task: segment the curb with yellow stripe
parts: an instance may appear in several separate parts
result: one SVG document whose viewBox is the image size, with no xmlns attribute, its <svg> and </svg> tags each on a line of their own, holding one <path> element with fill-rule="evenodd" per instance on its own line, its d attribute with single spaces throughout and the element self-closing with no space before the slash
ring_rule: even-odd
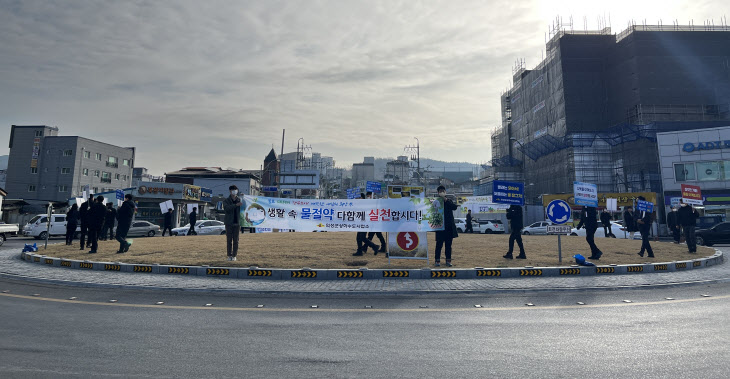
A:
<svg viewBox="0 0 730 379">
<path fill-rule="evenodd" d="M 158 274 L 174 276 L 199 276 L 208 277 L 269 280 L 275 279 L 288 280 L 354 280 L 371 279 L 390 280 L 427 279 L 488 279 L 515 278 L 596 276 L 624 274 L 629 275 L 681 271 L 698 269 L 724 263 L 724 258 L 721 252 L 717 251 L 713 256 L 684 261 L 621 265 L 552 267 L 490 268 L 477 267 L 472 269 L 369 269 L 365 268 L 357 269 L 272 269 L 253 267 L 222 267 L 143 264 L 131 264 L 116 262 L 99 262 L 63 259 L 32 253 L 21 253 L 21 259 L 27 262 L 47 266 L 71 269 L 101 271 Z"/>
</svg>

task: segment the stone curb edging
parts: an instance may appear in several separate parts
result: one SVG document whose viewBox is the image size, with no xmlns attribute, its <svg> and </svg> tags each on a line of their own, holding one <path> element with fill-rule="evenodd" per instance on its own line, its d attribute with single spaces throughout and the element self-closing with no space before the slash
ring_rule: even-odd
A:
<svg viewBox="0 0 730 379">
<path fill-rule="evenodd" d="M 401 278 L 416 279 L 489 279 L 531 277 L 563 277 L 617 275 L 632 275 L 645 273 L 668 272 L 691 270 L 722 264 L 724 260 L 723 253 L 717 250 L 714 255 L 690 260 L 640 264 L 592 266 L 546 267 L 496 268 L 450 269 L 446 270 L 425 268 L 421 269 L 324 269 L 266 269 L 255 267 L 243 268 L 196 266 L 130 264 L 117 262 L 101 262 L 74 260 L 51 257 L 35 253 L 22 252 L 20 256 L 23 261 L 57 267 L 83 270 L 146 273 L 180 276 L 191 276 L 269 280 L 341 280 L 364 279 L 397 279 Z"/>
</svg>

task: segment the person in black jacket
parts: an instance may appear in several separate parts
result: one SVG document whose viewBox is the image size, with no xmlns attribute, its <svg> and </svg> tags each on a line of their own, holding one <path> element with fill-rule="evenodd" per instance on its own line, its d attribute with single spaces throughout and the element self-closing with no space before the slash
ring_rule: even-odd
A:
<svg viewBox="0 0 730 379">
<path fill-rule="evenodd" d="M 680 240 L 680 224 L 679 224 L 677 208 L 673 207 L 667 216 L 667 224 L 669 229 L 672 234 L 675 244 L 679 244 Z"/>
<path fill-rule="evenodd" d="M 107 239 L 112 240 L 114 239 L 114 228 L 116 217 L 117 212 L 113 207 L 112 203 L 106 203 L 106 210 L 105 219 L 101 234 L 101 240 L 107 241 Z"/>
<path fill-rule="evenodd" d="M 354 256 L 361 256 L 367 251 L 368 247 L 372 248 L 376 255 L 380 248 L 378 245 L 374 244 L 371 240 L 367 238 L 367 232 L 357 232 L 356 239 L 357 245 L 357 249 L 356 253 L 351 254 Z M 366 198 L 364 193 L 361 193 L 361 200 Z"/>
<path fill-rule="evenodd" d="M 465 233 L 473 233 L 473 232 L 472 219 L 473 221 L 471 210 L 468 210 L 466 217 Z"/>
<path fill-rule="evenodd" d="M 196 231 L 195 230 L 195 225 L 197 221 L 197 207 L 193 207 L 192 209 L 193 209 L 191 213 L 189 215 L 190 227 L 188 232 L 187 235 L 197 235 Z"/>
<path fill-rule="evenodd" d="M 510 205 L 506 212 L 506 216 L 509 221 L 510 225 L 509 249 L 507 253 L 503 258 L 508 259 L 513 259 L 513 254 L 514 242 L 516 241 L 521 253 L 515 258 L 520 259 L 526 259 L 525 251 L 523 245 L 521 234 L 523 227 L 523 216 L 522 207 L 518 205 Z"/>
<path fill-rule="evenodd" d="M 459 208 L 454 202 L 446 197 L 446 190 L 444 186 L 439 186 L 437 189 L 438 195 L 442 199 L 444 207 L 444 230 L 438 231 L 436 233 L 435 266 L 440 267 L 441 249 L 445 244 L 445 250 L 446 266 L 450 267 L 453 266 L 451 262 L 452 246 L 453 239 L 458 237 L 458 233 L 452 212 Z"/>
<path fill-rule="evenodd" d="M 649 236 L 650 230 L 652 223 L 652 213 L 644 211 L 640 211 L 638 214 L 637 221 L 638 226 L 642 239 L 642 244 L 641 249 L 639 253 L 636 253 L 643 258 L 645 250 L 647 253 L 647 257 L 654 258 L 654 254 L 649 242 Z M 645 201 L 645 197 L 639 195 L 638 200 Z"/>
<path fill-rule="evenodd" d="M 696 253 L 696 238 L 695 233 L 696 221 L 700 214 L 691 205 L 685 204 L 682 199 L 680 202 L 680 209 L 677 211 L 678 215 L 678 220 L 683 230 L 686 244 L 690 253 Z"/>
<path fill-rule="evenodd" d="M 97 253 L 98 245 L 98 235 L 103 226 L 106 213 L 106 208 L 104 205 L 104 196 L 98 196 L 94 202 L 90 206 L 90 208 L 87 214 L 88 223 L 88 238 L 91 243 L 91 249 L 89 254 Z"/>
<path fill-rule="evenodd" d="M 81 204 L 79 211 L 80 231 L 80 250 L 84 250 L 84 247 L 90 247 L 90 241 L 87 241 L 86 237 L 88 233 L 88 213 L 90 208 L 94 201 L 93 198 L 93 194 L 89 196 L 87 201 Z"/>
<path fill-rule="evenodd" d="M 584 226 L 586 230 L 586 240 L 590 247 L 591 251 L 591 255 L 589 259 L 599 260 L 603 253 L 600 250 L 596 245 L 594 240 L 594 236 L 597 229 L 597 211 L 595 207 L 584 207 L 581 213 L 581 220 L 576 228 L 579 229 Z"/>
<path fill-rule="evenodd" d="M 70 210 L 66 214 L 66 245 L 72 245 L 72 243 L 78 223 L 79 215 L 78 206 L 77 204 L 73 204 Z"/>
<path fill-rule="evenodd" d="M 611 216 L 609 212 L 605 209 L 601 212 L 600 218 L 602 225 L 604 229 L 604 233 L 605 237 L 614 237 L 616 236 L 612 233 L 610 221 L 611 221 Z"/>
<path fill-rule="evenodd" d="M 128 251 L 131 243 L 126 241 L 126 237 L 132 222 L 135 210 L 135 206 L 133 202 L 133 197 L 130 193 L 125 195 L 125 200 L 122 205 L 118 210 L 117 215 L 117 227 L 116 240 L 121 243 L 118 253 L 124 253 Z"/>
<path fill-rule="evenodd" d="M 172 227 L 172 223 L 173 209 L 169 208 L 167 212 L 164 215 L 164 221 L 162 235 L 164 238 L 166 230 L 167 231 L 169 231 L 169 235 L 172 236 L 172 230 L 171 232 Z"/>
</svg>

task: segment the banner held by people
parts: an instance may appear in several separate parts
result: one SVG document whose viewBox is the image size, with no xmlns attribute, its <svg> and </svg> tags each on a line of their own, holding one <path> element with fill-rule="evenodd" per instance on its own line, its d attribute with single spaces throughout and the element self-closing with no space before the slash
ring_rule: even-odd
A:
<svg viewBox="0 0 730 379">
<path fill-rule="evenodd" d="M 395 199 L 352 200 L 336 199 L 294 199 L 274 198 L 245 195 L 240 217 L 241 227 L 287 229 L 299 232 L 328 231 L 359 232 L 363 231 L 376 232 L 425 232 L 443 230 L 443 207 L 424 198 L 419 197 Z"/>
</svg>

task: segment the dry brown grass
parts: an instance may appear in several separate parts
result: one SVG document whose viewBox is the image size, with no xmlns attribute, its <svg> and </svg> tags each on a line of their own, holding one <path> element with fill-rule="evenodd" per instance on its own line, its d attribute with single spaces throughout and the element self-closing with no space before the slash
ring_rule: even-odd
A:
<svg viewBox="0 0 730 379">
<path fill-rule="evenodd" d="M 383 253 L 374 256 L 371 249 L 364 256 L 356 257 L 350 255 L 356 250 L 355 233 L 290 233 L 244 234 L 240 236 L 240 245 L 237 262 L 226 261 L 225 236 L 204 236 L 136 238 L 129 252 L 125 254 L 115 254 L 119 244 L 115 241 L 100 241 L 98 253 L 94 255 L 78 250 L 78 240 L 73 246 L 51 245 L 40 253 L 50 256 L 72 259 L 131 263 L 223 266 L 242 267 L 254 266 L 270 268 L 355 268 L 359 267 L 378 268 L 423 268 L 427 263 L 423 260 L 391 260 L 391 266 Z M 523 236 L 527 260 L 506 260 L 501 257 L 507 251 L 508 235 L 489 235 L 461 234 L 453 243 L 453 265 L 458 268 L 489 267 L 558 266 L 557 236 Z M 596 243 L 604 254 L 598 264 L 626 264 L 652 262 L 667 262 L 697 258 L 714 254 L 714 249 L 698 246 L 698 253 L 689 255 L 685 245 L 677 245 L 667 242 L 652 242 L 656 259 L 642 258 L 637 255 L 641 244 L 640 240 L 596 238 Z M 590 257 L 590 251 L 584 237 L 562 237 L 563 266 L 575 263 L 572 257 L 575 253 Z M 434 261 L 435 233 L 428 233 L 430 264 Z"/>
</svg>

